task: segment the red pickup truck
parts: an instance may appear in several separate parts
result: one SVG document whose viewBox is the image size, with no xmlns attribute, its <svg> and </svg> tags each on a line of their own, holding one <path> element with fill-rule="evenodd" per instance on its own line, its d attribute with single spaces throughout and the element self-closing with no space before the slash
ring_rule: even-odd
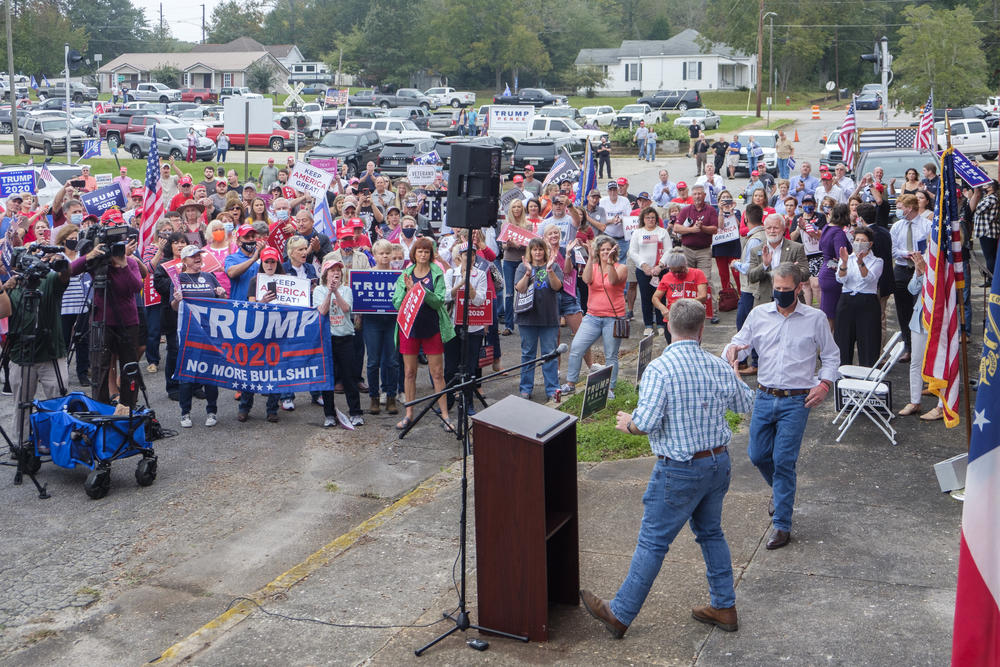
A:
<svg viewBox="0 0 1000 667">
<path fill-rule="evenodd" d="M 281 128 L 276 122 L 270 134 L 260 133 L 249 133 L 249 140 L 250 147 L 268 148 L 272 151 L 279 152 L 294 144 L 294 137 L 292 132 Z M 244 144 L 244 134 L 229 134 L 229 141 L 232 148 L 242 148 Z M 222 131 L 223 127 L 213 126 L 206 129 L 205 136 L 213 141 L 217 141 L 217 137 Z M 300 148 L 304 145 L 305 135 L 299 131 L 298 138 Z"/>
<path fill-rule="evenodd" d="M 106 139 L 110 146 L 112 142 L 120 146 L 126 133 L 143 133 L 148 125 L 170 122 L 165 117 L 154 115 L 136 115 L 124 116 L 114 113 L 97 115 L 94 120 L 96 133 L 102 139 Z"/>
<path fill-rule="evenodd" d="M 182 88 L 180 102 L 191 102 L 199 104 L 206 103 L 218 103 L 218 94 L 208 88 Z"/>
</svg>

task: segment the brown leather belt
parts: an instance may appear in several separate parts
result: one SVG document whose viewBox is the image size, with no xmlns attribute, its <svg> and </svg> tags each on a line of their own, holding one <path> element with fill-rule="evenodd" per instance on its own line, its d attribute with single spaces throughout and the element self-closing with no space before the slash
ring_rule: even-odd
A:
<svg viewBox="0 0 1000 667">
<path fill-rule="evenodd" d="M 792 396 L 805 395 L 809 393 L 810 389 L 777 389 L 771 388 L 758 384 L 757 389 L 767 394 L 778 397 L 788 397 Z"/>
<path fill-rule="evenodd" d="M 697 452 L 692 456 L 692 460 L 704 458 L 711 456 L 720 454 L 727 451 L 727 446 L 723 445 L 710 450 L 704 450 Z M 670 458 L 662 455 L 657 455 L 658 459 L 671 461 Z"/>
</svg>

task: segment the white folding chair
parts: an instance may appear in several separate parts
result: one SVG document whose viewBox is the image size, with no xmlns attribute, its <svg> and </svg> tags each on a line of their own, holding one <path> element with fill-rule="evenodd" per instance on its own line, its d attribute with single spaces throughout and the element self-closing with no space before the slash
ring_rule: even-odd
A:
<svg viewBox="0 0 1000 667">
<path fill-rule="evenodd" d="M 840 442 L 860 414 L 867 416 L 889 440 L 891 444 L 896 445 L 896 431 L 890 423 L 894 416 L 888 403 L 889 387 L 884 381 L 889 372 L 902 355 L 904 350 L 904 342 L 898 341 L 893 347 L 885 364 L 869 379 L 844 378 L 838 381 L 836 389 L 842 393 L 844 405 L 834 422 L 847 410 L 847 416 L 839 426 L 840 433 L 835 441 Z"/>
<path fill-rule="evenodd" d="M 902 332 L 898 331 L 887 341 L 880 355 L 872 367 L 861 366 L 857 365 L 843 365 L 838 368 L 841 377 L 847 378 L 864 379 L 866 380 L 871 379 L 871 375 L 879 369 L 887 360 L 894 346 L 902 338 Z"/>
</svg>

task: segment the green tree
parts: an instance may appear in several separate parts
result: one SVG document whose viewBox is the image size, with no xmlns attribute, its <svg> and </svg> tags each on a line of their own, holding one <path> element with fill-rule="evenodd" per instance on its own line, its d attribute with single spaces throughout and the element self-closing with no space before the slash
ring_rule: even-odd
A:
<svg viewBox="0 0 1000 667">
<path fill-rule="evenodd" d="M 278 74 L 274 68 L 266 60 L 262 59 L 250 65 L 247 70 L 247 85 L 254 91 L 266 95 L 272 93 L 276 88 L 278 81 Z"/>
<path fill-rule="evenodd" d="M 151 50 L 149 42 L 152 34 L 143 12 L 129 0 L 62 0 L 59 4 L 63 11 L 74 27 L 85 30 L 88 35 L 88 47 L 91 53 L 102 53 L 103 62 L 109 62 L 122 53 L 147 51 Z"/>
<path fill-rule="evenodd" d="M 68 43 L 86 56 L 88 41 L 86 29 L 76 27 L 54 0 L 33 0 L 21 3 L 12 19 L 12 25 L 15 72 L 36 75 L 45 74 L 51 80 L 64 70 L 64 55 L 63 44 Z M 0 30 L 0 52 L 6 53 L 6 38 Z"/>
<path fill-rule="evenodd" d="M 363 80 L 373 84 L 398 87 L 408 85 L 410 76 L 423 66 L 422 50 L 418 46 L 415 38 L 421 4 L 419 0 L 375 0 L 363 22 L 343 38 L 345 70 L 359 74 Z"/>
<path fill-rule="evenodd" d="M 152 81 L 161 83 L 172 88 L 176 88 L 180 87 L 182 73 L 180 69 L 171 65 L 165 64 L 157 68 L 150 71 L 150 76 Z"/>
<path fill-rule="evenodd" d="M 892 67 L 900 84 L 893 88 L 893 94 L 904 107 L 915 108 L 924 104 L 931 90 L 935 91 L 935 106 L 962 106 L 979 102 L 988 94 L 986 58 L 982 48 L 982 34 L 975 23 L 972 11 L 962 5 L 952 10 L 935 9 L 928 5 L 915 6 L 909 5 L 903 11 L 903 25 L 899 31 L 899 51 Z"/>
<path fill-rule="evenodd" d="M 259 40 L 267 40 L 262 26 L 264 18 L 263 4 L 258 0 L 246 0 L 242 3 L 238 0 L 228 0 L 214 7 L 208 23 L 206 39 L 210 43 L 225 43 L 242 36 L 250 37 Z"/>
</svg>

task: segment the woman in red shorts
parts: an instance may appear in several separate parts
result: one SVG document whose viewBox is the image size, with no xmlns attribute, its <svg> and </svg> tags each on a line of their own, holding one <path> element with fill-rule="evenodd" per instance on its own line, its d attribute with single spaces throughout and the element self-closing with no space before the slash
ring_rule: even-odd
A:
<svg viewBox="0 0 1000 667">
<path fill-rule="evenodd" d="M 421 237 L 414 242 L 410 249 L 410 264 L 395 283 L 394 304 L 399 309 L 407 294 L 419 283 L 425 291 L 424 299 L 414 319 L 409 336 L 404 335 L 397 324 L 396 331 L 398 348 L 403 358 L 404 370 L 404 387 L 406 402 L 415 399 L 418 355 L 422 349 L 427 358 L 435 392 L 441 391 L 445 388 L 443 366 L 443 344 L 454 336 L 454 329 L 446 308 L 444 272 L 432 260 L 434 253 L 434 244 L 429 238 Z M 454 427 L 449 420 L 446 396 L 442 395 L 438 401 L 446 430 L 454 432 Z M 413 407 L 408 405 L 404 419 L 397 423 L 397 429 L 407 428 L 413 417 Z"/>
</svg>

